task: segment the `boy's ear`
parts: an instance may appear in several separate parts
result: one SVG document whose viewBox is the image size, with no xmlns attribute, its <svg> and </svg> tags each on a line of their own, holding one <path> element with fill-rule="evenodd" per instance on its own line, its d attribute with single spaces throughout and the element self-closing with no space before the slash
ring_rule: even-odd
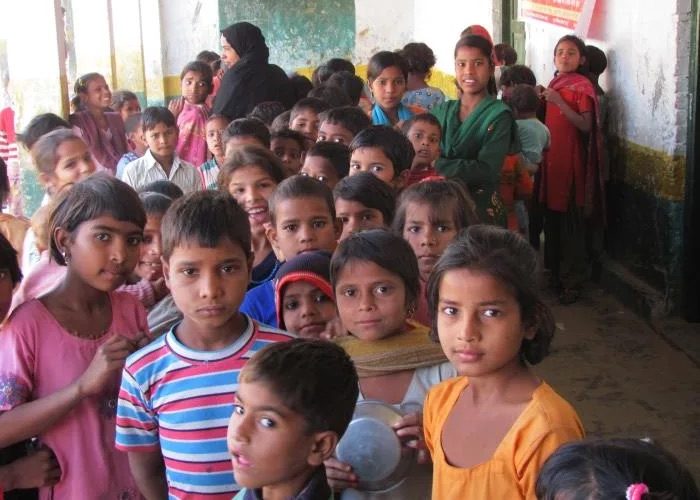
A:
<svg viewBox="0 0 700 500">
<path fill-rule="evenodd" d="M 407 181 L 410 174 L 410 168 L 402 171 L 399 175 L 395 177 L 393 181 L 394 187 L 397 192 L 401 190 L 405 187 Z"/>
<path fill-rule="evenodd" d="M 274 253 L 277 258 L 279 262 L 284 262 L 285 258 L 278 244 L 277 240 L 278 234 L 274 224 L 270 223 L 267 223 L 264 225 L 265 229 L 265 235 L 272 247 Z"/>
<path fill-rule="evenodd" d="M 163 275 L 165 283 L 169 290 L 170 288 L 171 290 L 171 286 L 169 274 L 169 263 L 167 259 L 163 256 L 161 256 L 161 261 L 162 265 Z"/>
<path fill-rule="evenodd" d="M 307 458 L 307 462 L 310 466 L 315 467 L 322 466 L 325 460 L 333 456 L 338 441 L 338 437 L 336 433 L 330 430 L 321 432 L 314 433 L 312 437 L 313 441 Z"/>
</svg>

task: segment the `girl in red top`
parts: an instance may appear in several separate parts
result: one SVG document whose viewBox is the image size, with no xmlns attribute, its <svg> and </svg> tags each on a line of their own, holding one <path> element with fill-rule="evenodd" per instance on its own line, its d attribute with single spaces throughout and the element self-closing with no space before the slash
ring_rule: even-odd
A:
<svg viewBox="0 0 700 500">
<path fill-rule="evenodd" d="M 546 102 L 546 123 L 551 133 L 551 146 L 543 162 L 540 197 L 547 210 L 545 218 L 545 264 L 552 272 L 555 285 L 560 288 L 560 302 L 567 304 L 576 301 L 587 272 L 586 231 L 593 226 L 602 227 L 604 219 L 604 188 L 599 155 L 601 142 L 600 129 L 597 123 L 598 105 L 595 90 L 589 79 L 583 73 L 586 51 L 584 42 L 576 36 L 566 35 L 559 40 L 554 51 L 556 74 L 547 89 L 542 89 L 541 94 Z"/>
</svg>

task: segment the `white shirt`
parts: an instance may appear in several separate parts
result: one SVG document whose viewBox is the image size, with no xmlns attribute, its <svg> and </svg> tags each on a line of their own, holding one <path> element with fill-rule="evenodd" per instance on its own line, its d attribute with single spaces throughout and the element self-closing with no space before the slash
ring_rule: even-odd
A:
<svg viewBox="0 0 700 500">
<path fill-rule="evenodd" d="M 169 177 L 161 166 L 153 156 L 149 148 L 143 156 L 127 164 L 123 173 L 122 180 L 136 190 L 138 190 L 150 183 L 159 180 L 168 180 L 179 186 L 185 194 L 195 191 L 203 189 L 202 179 L 201 176 L 195 167 L 188 163 L 183 161 L 175 154 Z"/>
</svg>

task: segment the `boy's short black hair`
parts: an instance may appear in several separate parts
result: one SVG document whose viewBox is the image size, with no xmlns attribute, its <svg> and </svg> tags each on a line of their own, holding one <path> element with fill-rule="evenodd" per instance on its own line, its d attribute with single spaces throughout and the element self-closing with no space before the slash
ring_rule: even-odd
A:
<svg viewBox="0 0 700 500">
<path fill-rule="evenodd" d="M 149 192 L 154 192 L 162 194 L 174 200 L 178 199 L 184 195 L 183 190 L 179 186 L 172 182 L 167 180 L 158 180 L 147 184 L 137 191 L 140 193 Z"/>
<path fill-rule="evenodd" d="M 335 432 L 340 439 L 351 421 L 359 391 L 358 377 L 353 362 L 344 349 L 336 344 L 321 340 L 294 339 L 290 341 L 270 344 L 259 351 L 247 362 L 241 373 L 240 382 L 247 383 L 261 382 L 266 384 L 288 409 L 303 416 L 309 433 L 329 431 Z"/>
<path fill-rule="evenodd" d="M 312 97 L 307 97 L 300 100 L 292 107 L 290 117 L 290 123 L 294 120 L 299 113 L 304 110 L 311 110 L 318 114 L 326 110 L 330 107 L 326 102 L 318 98 Z"/>
<path fill-rule="evenodd" d="M 540 100 L 533 86 L 525 84 L 516 84 L 513 89 L 510 97 L 508 103 L 514 110 L 520 113 L 536 113 L 540 105 Z"/>
<path fill-rule="evenodd" d="M 320 123 L 327 122 L 331 124 L 337 124 L 348 130 L 355 136 L 361 131 L 371 126 L 371 120 L 363 110 L 355 106 L 342 106 L 344 107 L 332 108 L 320 114 Z"/>
<path fill-rule="evenodd" d="M 414 148 L 409 140 L 403 134 L 392 127 L 381 125 L 373 125 L 363 130 L 355 136 L 349 147 L 351 152 L 361 148 L 380 148 L 392 163 L 394 170 L 395 177 L 411 167 L 415 154 Z"/>
<path fill-rule="evenodd" d="M 156 192 L 143 191 L 139 193 L 139 197 L 143 205 L 144 210 L 147 216 L 156 216 L 165 214 L 168 209 L 172 204 L 174 200 L 166 195 Z"/>
<path fill-rule="evenodd" d="M 347 106 L 352 104 L 351 100 L 345 90 L 338 86 L 323 84 L 312 89 L 307 96 L 320 99 L 326 103 L 331 108 L 343 106 Z"/>
<path fill-rule="evenodd" d="M 21 134 L 18 134 L 18 138 L 23 144 L 29 151 L 39 138 L 48 133 L 59 128 L 71 129 L 71 125 L 64 119 L 53 113 L 43 113 L 32 118 Z"/>
<path fill-rule="evenodd" d="M 494 45 L 493 51 L 498 61 L 503 61 L 505 66 L 509 66 L 514 65 L 517 61 L 518 54 L 513 47 L 508 44 L 502 43 Z"/>
<path fill-rule="evenodd" d="M 420 291 L 420 284 L 419 271 L 416 256 L 409 243 L 401 237 L 397 236 L 385 229 L 372 229 L 352 234 L 340 243 L 333 255 L 330 268 L 332 284 L 335 290 L 341 270 L 352 261 L 371 262 L 384 269 L 400 277 L 405 286 L 406 294 L 406 308 L 410 309 L 416 305 Z"/>
<path fill-rule="evenodd" d="M 349 149 L 346 145 L 338 143 L 322 141 L 314 143 L 309 149 L 306 154 L 307 157 L 314 156 L 322 157 L 331 162 L 338 176 L 338 179 L 342 179 L 348 175 L 349 169 L 350 153 Z"/>
<path fill-rule="evenodd" d="M 136 192 L 127 184 L 106 173 L 96 173 L 86 179 L 75 184 L 69 189 L 61 192 L 55 202 L 54 209 L 50 216 L 49 221 L 50 248 L 51 258 L 61 265 L 67 265 L 55 239 L 56 229 L 60 227 L 71 235 L 82 223 L 105 215 L 109 215 L 118 220 L 132 223 L 143 230 L 146 222 L 146 215 L 141 202 Z"/>
<path fill-rule="evenodd" d="M 276 214 L 276 206 L 281 202 L 285 200 L 303 198 L 316 198 L 322 200 L 328 207 L 331 218 L 334 221 L 336 216 L 332 190 L 325 183 L 321 182 L 314 178 L 301 175 L 295 175 L 286 179 L 279 184 L 268 200 L 268 204 L 271 222 L 275 226 Z"/>
<path fill-rule="evenodd" d="M 364 89 L 364 82 L 360 77 L 348 71 L 341 71 L 331 75 L 326 82 L 326 85 L 336 86 L 344 90 L 350 99 L 350 104 L 354 106 L 358 105 Z"/>
<path fill-rule="evenodd" d="M 212 190 L 196 191 L 175 201 L 165 214 L 161 226 L 163 259 L 169 259 L 175 248 L 183 244 L 195 243 L 203 247 L 214 248 L 225 239 L 240 246 L 246 258 L 251 258 L 251 236 L 248 215 L 228 193 Z"/>
<path fill-rule="evenodd" d="M 537 83 L 536 78 L 532 70 L 528 67 L 524 65 L 514 65 L 503 68 L 499 81 L 499 86 L 505 86 L 507 87 L 519 84 L 525 84 L 535 86 Z"/>
<path fill-rule="evenodd" d="M 168 108 L 161 106 L 148 106 L 142 113 L 142 128 L 144 132 L 154 129 L 160 122 L 167 127 L 177 128 L 176 120 L 172 112 Z"/>
<path fill-rule="evenodd" d="M 125 133 L 130 134 L 136 132 L 140 128 L 142 124 L 142 113 L 138 112 L 140 113 L 135 113 L 128 116 L 124 123 Z"/>
<path fill-rule="evenodd" d="M 19 265 L 17 251 L 13 248 L 11 244 L 1 232 L 0 234 L 0 269 L 6 270 L 9 272 L 13 285 L 13 286 L 20 282 L 22 278 L 22 273 Z"/>
<path fill-rule="evenodd" d="M 442 137 L 442 128 L 440 123 L 438 119 L 431 113 L 421 113 L 414 116 L 404 121 L 401 127 L 401 131 L 404 135 L 408 136 L 411 127 L 417 122 L 424 122 L 437 127 L 440 133 L 440 137 Z"/>
<path fill-rule="evenodd" d="M 240 169 L 247 167 L 254 166 L 263 170 L 278 184 L 282 182 L 285 178 L 284 167 L 279 158 L 268 149 L 255 145 L 244 145 L 234 149 L 226 158 L 223 165 L 221 165 L 217 180 L 218 189 L 224 192 L 228 192 L 228 186 L 231 180 L 233 173 Z"/>
<path fill-rule="evenodd" d="M 259 120 L 269 127 L 277 116 L 285 111 L 285 105 L 278 101 L 265 101 L 257 104 L 247 116 L 247 118 L 253 118 Z"/>
<path fill-rule="evenodd" d="M 291 110 L 287 110 L 277 116 L 273 121 L 270 128 L 272 132 L 284 129 L 289 128 L 290 122 Z"/>
<path fill-rule="evenodd" d="M 199 73 L 206 84 L 208 89 L 207 94 L 211 93 L 213 86 L 213 74 L 211 66 L 207 63 L 199 60 L 195 60 L 190 62 L 186 64 L 182 71 L 180 75 L 180 80 L 182 81 L 187 73 L 188 72 L 194 72 Z"/>
<path fill-rule="evenodd" d="M 306 97 L 308 93 L 313 87 L 311 80 L 305 76 L 298 74 L 294 74 L 289 78 L 289 82 L 293 90 L 294 98 L 295 102 L 302 98 Z"/>
<path fill-rule="evenodd" d="M 216 61 L 220 60 L 220 55 L 216 52 L 208 50 L 203 50 L 197 54 L 195 60 L 210 64 Z"/>
<path fill-rule="evenodd" d="M 239 118 L 239 119 L 232 120 L 224 131 L 223 138 L 223 143 L 226 144 L 231 138 L 239 136 L 252 136 L 259 140 L 265 147 L 269 148 L 270 142 L 270 132 L 267 126 L 261 120 L 254 118 Z"/>
<path fill-rule="evenodd" d="M 296 141 L 300 147 L 301 151 L 304 151 L 306 147 L 306 140 L 304 136 L 300 133 L 294 130 L 285 128 L 283 129 L 277 130 L 271 133 L 271 142 L 275 139 L 287 139 Z"/>
<path fill-rule="evenodd" d="M 375 209 L 381 212 L 386 226 L 390 226 L 394 217 L 396 202 L 396 197 L 393 189 L 386 183 L 371 173 L 367 172 L 360 172 L 355 175 L 343 178 L 336 185 L 333 191 L 334 199 L 340 199 L 357 202 L 368 208 Z"/>
</svg>

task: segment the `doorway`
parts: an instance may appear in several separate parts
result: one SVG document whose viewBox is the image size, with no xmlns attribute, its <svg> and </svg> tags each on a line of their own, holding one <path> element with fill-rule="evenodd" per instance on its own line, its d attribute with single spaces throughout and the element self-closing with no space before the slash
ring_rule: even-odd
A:
<svg viewBox="0 0 700 500">
<path fill-rule="evenodd" d="M 524 64 L 526 60 L 526 50 L 525 23 L 518 20 L 519 7 L 518 6 L 518 0 L 501 0 L 501 11 L 502 15 L 501 22 L 501 27 L 502 39 L 504 43 L 509 43 L 515 50 L 518 56 L 517 61 L 518 64 Z"/>
</svg>

